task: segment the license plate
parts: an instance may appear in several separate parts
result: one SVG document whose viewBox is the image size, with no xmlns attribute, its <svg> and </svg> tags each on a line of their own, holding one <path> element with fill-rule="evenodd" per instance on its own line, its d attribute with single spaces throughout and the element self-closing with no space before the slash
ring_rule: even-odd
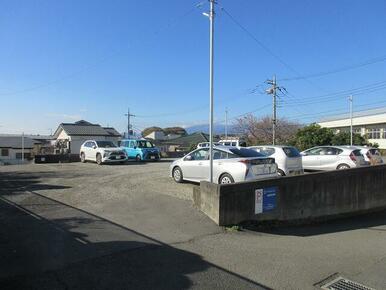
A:
<svg viewBox="0 0 386 290">
<path fill-rule="evenodd" d="M 150 156 L 150 159 L 155 159 L 155 156 Z"/>
</svg>

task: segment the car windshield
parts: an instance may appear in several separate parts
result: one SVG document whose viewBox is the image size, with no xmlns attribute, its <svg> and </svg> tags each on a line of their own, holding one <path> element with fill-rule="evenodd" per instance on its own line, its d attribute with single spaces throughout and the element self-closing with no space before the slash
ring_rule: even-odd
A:
<svg viewBox="0 0 386 290">
<path fill-rule="evenodd" d="M 113 148 L 117 147 L 113 142 L 109 141 L 96 141 L 96 142 L 98 146 L 98 147 L 103 148 Z"/>
<path fill-rule="evenodd" d="M 140 148 L 153 148 L 154 146 L 150 141 L 142 140 L 138 141 L 137 142 L 137 147 Z"/>
<path fill-rule="evenodd" d="M 301 156 L 299 152 L 296 148 L 292 147 L 283 147 L 283 150 L 287 157 L 299 157 Z"/>
<path fill-rule="evenodd" d="M 232 151 L 231 152 L 239 157 L 264 157 L 266 156 L 260 153 L 255 151 L 255 150 L 244 148 L 232 148 L 228 150 Z"/>
</svg>

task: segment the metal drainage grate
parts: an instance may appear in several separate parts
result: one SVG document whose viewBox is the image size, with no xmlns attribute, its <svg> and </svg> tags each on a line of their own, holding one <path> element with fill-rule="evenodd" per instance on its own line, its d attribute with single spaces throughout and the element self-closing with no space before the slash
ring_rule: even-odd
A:
<svg viewBox="0 0 386 290">
<path fill-rule="evenodd" d="M 327 290 L 376 290 L 353 281 L 346 279 L 342 277 L 337 277 L 337 278 L 333 280 L 322 286 L 321 287 L 322 289 Z"/>
</svg>

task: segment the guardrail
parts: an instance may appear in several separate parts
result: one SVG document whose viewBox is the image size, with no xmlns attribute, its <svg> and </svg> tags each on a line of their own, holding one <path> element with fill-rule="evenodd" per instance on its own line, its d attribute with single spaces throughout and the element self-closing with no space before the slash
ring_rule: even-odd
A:
<svg viewBox="0 0 386 290">
<path fill-rule="evenodd" d="M 306 223 L 316 219 L 325 219 L 345 215 L 351 215 L 386 208 L 386 165 L 377 165 L 334 171 L 313 173 L 304 175 L 269 179 L 257 181 L 223 185 L 201 182 L 200 187 L 194 190 L 193 198 L 195 206 L 206 214 L 219 225 L 232 225 L 247 221 L 269 221 Z"/>
</svg>

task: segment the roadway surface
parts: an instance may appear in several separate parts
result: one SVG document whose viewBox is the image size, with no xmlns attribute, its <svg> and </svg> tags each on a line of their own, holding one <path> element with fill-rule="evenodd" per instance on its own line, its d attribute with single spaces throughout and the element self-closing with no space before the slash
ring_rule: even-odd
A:
<svg viewBox="0 0 386 290">
<path fill-rule="evenodd" d="M 8 166 L 0 167 L 0 289 L 186 289 L 190 288 L 209 289 L 319 289 L 315 284 L 336 273 L 376 289 L 386 289 L 386 212 L 304 227 L 292 227 L 273 229 L 246 229 L 242 231 L 229 231 L 218 227 L 208 218 L 193 207 L 190 200 L 194 184 L 176 184 L 168 178 L 168 162 L 108 166 L 75 163 L 67 164 Z"/>
</svg>

